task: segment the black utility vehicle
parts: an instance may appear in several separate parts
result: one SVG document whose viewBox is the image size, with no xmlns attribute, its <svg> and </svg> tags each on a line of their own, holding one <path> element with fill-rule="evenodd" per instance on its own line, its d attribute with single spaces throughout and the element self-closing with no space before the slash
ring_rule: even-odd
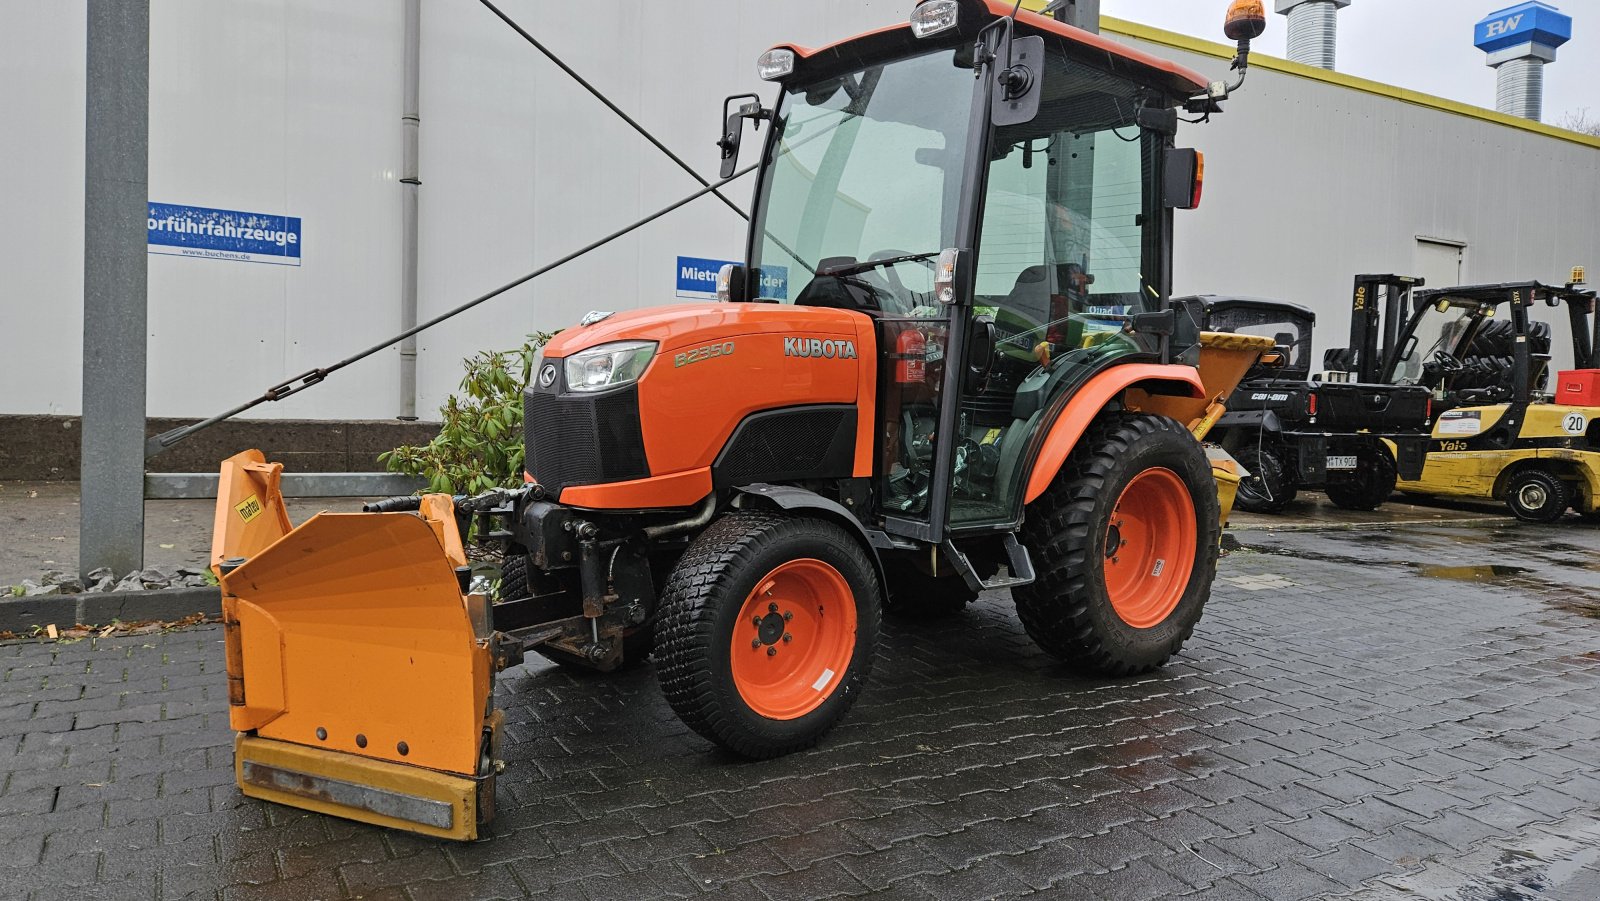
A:
<svg viewBox="0 0 1600 901">
<path fill-rule="evenodd" d="M 1249 471 L 1239 487 L 1236 506 L 1249 512 L 1276 513 L 1287 507 L 1301 489 L 1322 489 L 1336 506 L 1354 510 L 1374 510 L 1392 494 L 1397 477 L 1416 478 L 1421 472 L 1427 447 L 1430 393 L 1426 388 L 1347 381 L 1344 373 L 1335 374 L 1338 381 L 1311 378 L 1310 365 L 1315 314 L 1296 304 L 1256 298 L 1208 295 L 1197 298 L 1206 308 L 1207 330 L 1273 337 L 1278 352 L 1253 366 L 1225 404 L 1227 409 L 1211 436 Z"/>
</svg>

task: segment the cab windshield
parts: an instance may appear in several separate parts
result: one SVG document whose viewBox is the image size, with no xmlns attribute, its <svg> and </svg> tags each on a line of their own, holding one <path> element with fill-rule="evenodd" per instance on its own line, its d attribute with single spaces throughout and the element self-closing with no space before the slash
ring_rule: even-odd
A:
<svg viewBox="0 0 1600 901">
<path fill-rule="evenodd" d="M 1396 361 L 1392 381 L 1397 384 L 1436 386 L 1448 371 L 1449 359 L 1440 361 L 1440 353 L 1459 359 L 1481 316 L 1479 305 L 1470 302 L 1442 301 L 1423 307 L 1416 315 L 1410 336 L 1402 346 L 1403 352 Z"/>
<path fill-rule="evenodd" d="M 954 244 L 959 190 L 968 131 L 973 70 L 957 64 L 955 50 L 946 49 L 882 64 L 785 92 L 776 118 L 777 146 L 762 183 L 751 264 L 753 297 L 764 300 L 876 310 L 902 316 L 931 303 L 933 260 L 941 249 Z"/>
</svg>

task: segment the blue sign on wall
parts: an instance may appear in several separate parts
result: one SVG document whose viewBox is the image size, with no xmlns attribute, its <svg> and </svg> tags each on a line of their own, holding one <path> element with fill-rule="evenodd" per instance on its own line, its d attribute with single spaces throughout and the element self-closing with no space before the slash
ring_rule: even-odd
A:
<svg viewBox="0 0 1600 901">
<path fill-rule="evenodd" d="M 301 218 L 182 205 L 150 202 L 148 206 L 148 253 L 295 266 L 301 265 L 302 239 Z"/>
<path fill-rule="evenodd" d="M 715 298 L 717 276 L 722 266 L 739 262 L 679 256 L 677 260 L 676 292 L 679 297 Z M 787 300 L 787 267 L 767 266 L 760 269 L 759 297 L 767 299 Z"/>
</svg>

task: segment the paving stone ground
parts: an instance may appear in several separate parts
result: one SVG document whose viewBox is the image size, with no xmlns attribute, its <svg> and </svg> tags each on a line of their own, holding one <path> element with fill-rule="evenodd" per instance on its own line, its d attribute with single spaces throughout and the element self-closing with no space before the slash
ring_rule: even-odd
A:
<svg viewBox="0 0 1600 901">
<path fill-rule="evenodd" d="M 579 678 L 537 663 L 503 673 L 496 701 L 507 710 L 508 768 L 499 785 L 500 815 L 486 840 L 461 846 L 243 800 L 233 785 L 218 628 L 67 643 L 0 643 L 0 898 L 449 899 L 537 895 L 585 900 L 666 896 L 771 899 L 872 895 L 885 898 L 1292 899 L 1320 897 L 1595 901 L 1600 881 L 1600 529 L 1566 523 L 1550 528 L 1413 527 L 1392 532 L 1240 533 L 1242 547 L 1225 558 L 1208 614 L 1182 657 L 1152 676 L 1121 681 L 1075 678 L 1030 644 L 1005 597 L 986 597 L 953 621 L 889 625 L 869 689 L 849 717 L 817 750 L 756 764 L 732 760 L 680 726 L 660 696 L 649 666 L 614 677 Z"/>
</svg>

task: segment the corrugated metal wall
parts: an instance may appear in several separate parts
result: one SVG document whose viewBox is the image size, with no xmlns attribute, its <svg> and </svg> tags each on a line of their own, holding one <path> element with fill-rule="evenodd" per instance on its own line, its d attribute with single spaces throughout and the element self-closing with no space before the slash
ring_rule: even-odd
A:
<svg viewBox="0 0 1600 901">
<path fill-rule="evenodd" d="M 152 8 L 151 200 L 295 216 L 303 220 L 302 266 L 286 267 L 164 256 L 150 260 L 150 416 L 200 416 L 242 400 L 285 376 L 334 360 L 399 329 L 401 10 L 384 0 L 163 0 Z M 1463 243 L 1464 279 L 1562 278 L 1573 263 L 1600 267 L 1600 149 L 1277 72 L 1258 70 L 1226 114 L 1181 136 L 1208 153 L 1203 208 L 1179 214 L 1177 288 L 1283 297 L 1319 311 L 1324 347 L 1343 339 L 1349 278 L 1357 271 L 1413 271 L 1419 264 L 1418 236 Z M 474 2 L 453 0 L 423 5 L 420 314 L 425 319 L 689 192 L 695 185 Z M 83 5 L 2 0 L 0 27 L 0 194 L 10 215 L 0 218 L 0 327 L 10 340 L 0 375 L 0 413 L 76 413 L 79 406 L 82 247 Z M 505 8 L 705 174 L 713 174 L 720 100 L 729 93 L 766 89 L 753 75 L 754 56 L 779 40 L 813 45 L 903 18 L 902 0 L 669 4 L 619 0 L 573 5 L 506 0 Z M 728 259 L 742 252 L 742 222 L 714 200 L 702 200 L 673 217 L 420 337 L 419 411 L 435 410 L 460 377 L 459 359 L 481 348 L 513 346 L 526 331 L 561 327 L 587 311 L 672 302 L 677 255 Z M 327 385 L 257 413 L 301 418 L 387 418 L 398 412 L 398 354 L 389 351 L 337 375 Z M 1150 47 L 1218 77 L 1225 63 L 1186 52 Z M 729 193 L 747 204 L 748 185 Z"/>
</svg>

